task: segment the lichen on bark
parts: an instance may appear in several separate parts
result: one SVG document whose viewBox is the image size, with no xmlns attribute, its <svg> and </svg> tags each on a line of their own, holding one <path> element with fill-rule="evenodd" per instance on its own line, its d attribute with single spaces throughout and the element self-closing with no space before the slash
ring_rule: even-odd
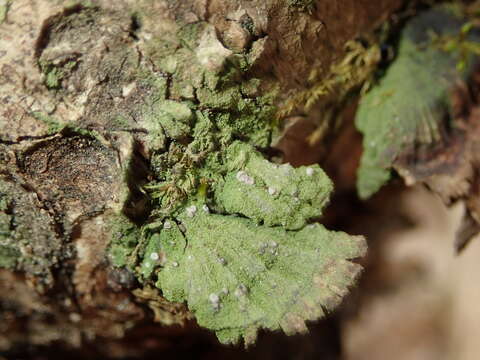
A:
<svg viewBox="0 0 480 360">
<path fill-rule="evenodd" d="M 427 177 L 436 172 L 443 173 L 448 172 L 448 162 L 440 162 L 437 170 L 424 165 L 444 148 L 455 142 L 455 138 L 463 136 L 462 126 L 454 121 L 462 116 L 455 92 L 470 81 L 478 62 L 478 53 L 468 49 L 469 43 L 475 44 L 480 37 L 480 31 L 462 16 L 460 7 L 456 7 L 456 12 L 452 11 L 452 7 L 439 6 L 422 13 L 408 22 L 401 34 L 396 57 L 377 84 L 361 100 L 356 118 L 356 126 L 364 135 L 364 152 L 358 174 L 357 187 L 361 197 L 367 198 L 374 194 L 390 179 L 392 169 L 397 170 L 409 184 Z"/>
<path fill-rule="evenodd" d="M 1 263 L 35 278 L 34 287 L 41 293 L 38 279 L 48 279 L 46 287 L 58 289 L 63 304 L 56 307 L 55 299 L 39 298 L 34 301 L 48 303 L 52 319 L 49 339 L 68 337 L 57 329 L 69 329 L 69 339 L 93 338 L 98 328 L 106 336 L 119 337 L 146 313 L 132 298 L 141 298 L 155 311 L 155 320 L 163 324 L 181 323 L 191 315 L 182 305 L 166 302 L 152 286 L 156 284 L 168 294 L 169 286 L 183 286 L 172 278 L 162 284 L 157 277 L 169 278 L 161 262 L 174 250 L 167 247 L 171 240 L 186 238 L 185 257 L 191 240 L 197 247 L 203 239 L 189 233 L 196 225 L 187 227 L 183 223 L 199 221 L 198 230 L 209 232 L 210 221 L 227 222 L 226 233 L 215 227 L 216 239 L 231 245 L 233 232 L 256 229 L 269 238 L 277 233 L 299 246 L 293 260 L 279 259 L 278 267 L 298 265 L 303 234 L 315 234 L 305 226 L 320 216 L 332 186 L 319 166 L 296 169 L 277 163 L 268 155 L 272 134 L 278 123 L 276 106 L 305 85 L 305 79 L 312 68 L 328 69 L 333 53 L 340 52 L 345 41 L 371 26 L 398 5 L 399 1 L 387 1 L 374 12 L 368 0 L 361 3 L 375 15 L 373 20 L 367 15 L 349 25 L 345 23 L 331 43 L 324 22 L 335 24 L 340 15 L 347 19 L 356 12 L 358 1 L 344 1 L 340 7 L 318 2 L 265 1 L 152 1 L 126 2 L 94 1 L 87 5 L 41 0 L 19 0 L 12 3 L 0 30 L 0 50 L 9 49 L 0 59 L 1 77 L 0 93 L 4 106 L 0 119 L 0 141 L 9 158 L 1 166 L 2 186 L 0 201 Z M 300 278 L 304 290 L 313 282 L 336 294 L 325 299 L 312 289 L 303 297 L 290 293 L 290 299 L 307 299 L 309 312 L 286 319 L 287 331 L 304 330 L 303 321 L 320 317 L 323 300 L 329 310 L 332 299 L 339 300 L 359 269 L 345 260 L 363 255 L 363 242 L 322 230 L 317 240 L 337 238 L 331 250 L 338 250 L 326 266 L 309 260 L 311 273 Z M 278 328 L 283 309 L 267 322 L 253 320 L 246 326 L 225 322 L 220 327 L 233 331 L 229 336 L 222 335 L 224 341 L 237 341 L 242 335 L 250 342 L 257 328 Z M 219 324 L 210 323 L 203 308 L 192 305 L 204 325 L 219 331 Z M 32 237 L 16 224 L 29 223 L 41 232 Z M 21 246 L 41 241 L 47 244 L 40 253 Z M 11 47 L 10 31 L 20 29 L 18 47 Z M 244 195 L 258 194 L 265 200 L 262 205 Z M 353 241 L 353 253 L 342 253 Z M 324 283 L 312 274 L 325 274 Z M 184 216 L 202 211 L 200 218 Z M 169 238 L 166 229 L 177 234 Z M 23 216 L 31 211 L 33 220 Z M 326 279 L 340 273 L 341 278 Z M 262 174 L 262 165 L 270 172 Z M 34 316 L 24 321 L 36 322 Z"/>
<path fill-rule="evenodd" d="M 268 147 L 275 122 L 275 100 L 279 84 L 251 77 L 251 50 L 236 54 L 223 46 L 210 24 L 198 21 L 180 26 L 174 35 L 158 38 L 152 37 L 145 44 L 158 71 L 168 79 L 168 90 L 164 91 L 162 82 L 158 92 L 153 91 L 139 121 L 150 132 L 145 142 L 151 156 L 152 181 L 144 187 L 152 199 L 152 210 L 148 220 L 141 228 L 137 246 L 132 248 L 129 235 L 124 242 L 126 254 L 120 256 L 116 241 L 110 249 L 116 258 L 129 257 L 128 265 L 145 285 L 153 281 L 168 300 L 186 302 L 200 324 L 216 331 L 222 342 L 235 343 L 242 339 L 248 344 L 254 343 L 259 328 L 283 329 L 288 333 L 305 330 L 304 321 L 317 319 L 324 314 L 322 307 L 331 309 L 355 278 L 360 268 L 345 261 L 363 255 L 364 243 L 351 239 L 356 244 L 347 255 L 343 251 L 351 246 L 348 236 L 335 236 L 326 230 L 318 231 L 305 225 L 320 216 L 332 189 L 331 182 L 318 166 L 294 169 L 288 164 L 280 165 L 269 162 L 267 157 L 255 150 Z M 286 276 L 287 280 L 278 284 L 277 292 L 285 294 L 285 302 L 269 311 L 265 308 L 259 312 L 270 290 L 256 286 L 256 281 L 275 284 L 287 267 L 297 268 L 304 259 L 305 269 Z M 244 303 L 240 308 L 232 304 L 221 311 L 217 278 L 224 280 L 225 292 L 235 294 L 235 287 L 245 286 Z M 278 259 L 257 258 L 254 249 L 276 240 L 287 243 L 290 251 L 273 250 Z M 193 273 L 209 272 L 207 279 L 191 275 L 177 275 L 176 269 L 193 269 Z M 206 255 L 222 249 L 226 254 L 215 254 L 225 262 L 220 267 L 213 265 L 218 261 Z M 317 278 L 322 282 L 317 291 L 309 292 Z M 287 304 L 298 304 L 299 310 L 289 313 Z M 310 241 L 319 243 L 318 252 L 306 245 Z M 231 255 L 235 253 L 241 254 L 237 265 Z M 324 263 L 313 261 L 322 255 Z M 188 93 L 179 93 L 180 89 L 187 89 Z M 247 320 L 238 321 L 248 313 Z"/>
</svg>

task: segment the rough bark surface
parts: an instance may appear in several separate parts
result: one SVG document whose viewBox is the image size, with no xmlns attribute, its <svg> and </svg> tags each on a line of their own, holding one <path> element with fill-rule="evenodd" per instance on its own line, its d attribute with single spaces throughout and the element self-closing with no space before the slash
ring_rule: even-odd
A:
<svg viewBox="0 0 480 360">
<path fill-rule="evenodd" d="M 150 176 L 148 168 L 152 148 L 163 145 L 148 119 L 148 107 L 154 94 L 162 88 L 168 99 L 206 103 L 207 96 L 202 91 L 209 85 L 195 79 L 187 60 L 178 61 L 171 72 L 165 72 L 172 50 L 193 46 L 198 57 L 213 71 L 219 71 L 230 54 L 241 54 L 247 63 L 239 84 L 255 78 L 259 85 L 251 91 L 245 90 L 243 96 L 258 98 L 269 95 L 268 106 L 278 107 L 295 93 L 309 87 L 308 78 L 312 70 L 327 74 L 332 63 L 343 57 L 344 43 L 362 33 L 371 31 L 401 5 L 399 0 L 373 2 L 368 0 L 308 1 L 279 0 L 259 1 L 97 1 L 85 5 L 43 0 L 17 0 L 6 5 L 4 19 L 0 19 L 0 212 L 0 225 L 7 223 L 7 228 L 0 231 L 10 232 L 22 259 L 16 270 L 8 269 L 12 257 L 5 246 L 0 249 L 0 287 L 0 352 L 21 344 L 46 345 L 59 341 L 75 346 L 97 338 L 121 338 L 127 330 L 155 320 L 163 324 L 183 323 L 192 317 L 182 304 L 167 303 L 155 289 L 139 288 L 132 273 L 111 266 L 105 251 L 112 236 L 109 221 L 113 214 L 121 212 L 140 222 L 148 212 L 145 196 L 140 189 Z M 211 29 L 208 37 L 185 44 L 188 38 L 179 39 L 178 32 L 194 23 Z M 228 111 L 231 103 L 217 105 Z"/>
</svg>

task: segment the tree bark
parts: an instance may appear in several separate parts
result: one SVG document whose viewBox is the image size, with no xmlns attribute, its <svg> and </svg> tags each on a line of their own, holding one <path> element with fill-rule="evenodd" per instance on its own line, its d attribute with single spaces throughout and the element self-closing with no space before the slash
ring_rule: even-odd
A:
<svg viewBox="0 0 480 360">
<path fill-rule="evenodd" d="M 229 70 L 232 62 L 238 71 L 229 81 L 242 88 L 241 96 L 256 100 L 256 114 L 266 121 L 274 116 L 291 97 L 311 87 L 312 71 L 320 79 L 328 77 L 332 64 L 343 58 L 345 43 L 362 34 L 370 33 L 401 5 L 401 0 L 343 0 L 321 1 L 270 0 L 104 1 L 93 1 L 85 5 L 43 0 L 16 0 L 0 2 L 5 15 L 0 24 L 0 353 L 22 345 L 48 345 L 58 341 L 75 347 L 96 339 L 120 339 L 129 331 L 135 335 L 149 330 L 167 339 L 196 332 L 192 323 L 180 330 L 160 326 L 183 323 L 193 318 L 184 305 L 169 303 L 152 287 L 141 287 L 129 271 L 112 266 L 107 250 L 112 236 L 111 220 L 121 213 L 138 223 L 144 222 L 151 208 L 141 187 L 151 179 L 151 154 L 169 145 L 151 120 L 152 99 L 162 92 L 169 101 L 186 101 L 232 114 L 237 95 L 215 97 L 208 88 Z M 271 137 L 261 124 L 258 130 L 238 129 L 236 135 L 264 150 L 271 146 Z M 182 141 L 189 135 L 167 128 L 168 135 Z M 215 76 L 201 78 L 197 74 L 199 63 Z M 314 117 L 303 112 L 301 103 L 291 111 L 291 118 L 299 114 Z M 126 353 L 111 345 L 105 353 Z M 307 134 L 316 127 L 307 121 Z M 152 330 L 152 321 L 160 323 Z"/>
</svg>

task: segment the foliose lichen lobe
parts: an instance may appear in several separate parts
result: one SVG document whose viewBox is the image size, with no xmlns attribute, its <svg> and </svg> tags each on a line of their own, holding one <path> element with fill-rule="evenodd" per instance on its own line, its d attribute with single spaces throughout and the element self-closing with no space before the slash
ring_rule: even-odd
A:
<svg viewBox="0 0 480 360">
<path fill-rule="evenodd" d="M 357 186 L 360 197 L 367 198 L 375 193 L 390 179 L 392 167 L 400 171 L 406 170 L 401 161 L 426 154 L 440 144 L 449 142 L 447 138 L 458 131 L 453 124 L 455 107 L 451 96 L 456 85 L 467 83 L 478 61 L 478 54 L 470 50 L 480 37 L 480 30 L 472 25 L 460 14 L 444 6 L 439 6 L 420 14 L 407 23 L 401 34 L 396 57 L 376 86 L 362 98 L 356 117 L 356 126 L 364 135 L 364 150 L 358 174 Z"/>
<path fill-rule="evenodd" d="M 319 216 L 328 199 L 333 187 L 331 182 L 324 172 L 318 166 L 302 167 L 295 169 L 288 164 L 274 164 L 265 159 L 260 153 L 253 151 L 249 145 L 236 142 L 227 149 L 228 167 L 229 172 L 224 182 L 215 192 L 215 199 L 227 213 L 238 213 L 254 220 L 258 223 L 270 226 L 282 226 L 288 229 L 300 229 L 311 219 Z"/>
<path fill-rule="evenodd" d="M 163 267 L 158 274 L 157 286 L 161 288 L 165 297 L 173 301 L 186 301 L 201 325 L 216 331 L 221 342 L 236 343 L 243 339 L 247 345 L 254 343 L 259 328 L 281 329 L 288 334 L 306 331 L 305 321 L 322 317 L 325 310 L 334 310 L 361 268 L 348 260 L 364 255 L 365 246 L 363 239 L 329 231 L 319 224 L 310 225 L 298 231 L 288 231 L 280 227 L 257 226 L 253 220 L 229 215 L 212 214 L 202 210 L 201 204 L 197 202 L 198 213 L 193 216 L 187 211 L 178 218 L 185 229 L 185 233 L 173 240 L 171 249 L 165 248 Z"/>
</svg>

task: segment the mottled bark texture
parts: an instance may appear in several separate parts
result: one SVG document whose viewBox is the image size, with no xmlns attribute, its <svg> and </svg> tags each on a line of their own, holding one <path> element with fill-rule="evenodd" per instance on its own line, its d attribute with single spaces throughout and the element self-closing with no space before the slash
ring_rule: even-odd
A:
<svg viewBox="0 0 480 360">
<path fill-rule="evenodd" d="M 122 213 L 141 223 L 149 213 L 148 200 L 141 188 L 149 179 L 151 150 L 168 146 L 165 136 L 183 141 L 188 136 L 179 127 L 170 128 L 166 119 L 161 132 L 150 119 L 158 94 L 169 100 L 182 100 L 228 113 L 239 97 L 257 101 L 255 108 L 244 110 L 247 115 L 273 119 L 276 110 L 294 94 L 309 87 L 308 79 L 313 70 L 327 76 L 332 63 L 343 57 L 344 43 L 362 33 L 369 33 L 400 5 L 401 0 L 347 0 L 313 1 L 278 0 L 96 1 L 81 3 L 40 0 L 0 1 L 0 249 L 0 352 L 20 344 L 47 345 L 58 340 L 78 347 L 84 339 L 121 338 L 129 328 L 154 321 L 165 325 L 182 323 L 192 317 L 183 305 L 168 303 L 152 288 L 140 288 L 131 273 L 111 266 L 106 250 L 112 237 L 110 224 L 112 215 Z M 221 80 L 233 62 L 238 72 L 227 80 L 243 88 L 239 94 L 212 94 L 209 89 Z M 267 149 L 271 137 L 263 137 L 261 124 L 250 140 Z M 200 77 L 190 59 L 196 56 L 196 61 L 211 72 Z M 167 113 L 172 104 L 164 100 L 161 110 Z M 173 120 L 188 123 L 188 108 L 185 116 Z M 244 129 L 237 129 L 236 136 L 248 136 Z M 175 117 L 186 109 L 174 108 Z"/>
</svg>

